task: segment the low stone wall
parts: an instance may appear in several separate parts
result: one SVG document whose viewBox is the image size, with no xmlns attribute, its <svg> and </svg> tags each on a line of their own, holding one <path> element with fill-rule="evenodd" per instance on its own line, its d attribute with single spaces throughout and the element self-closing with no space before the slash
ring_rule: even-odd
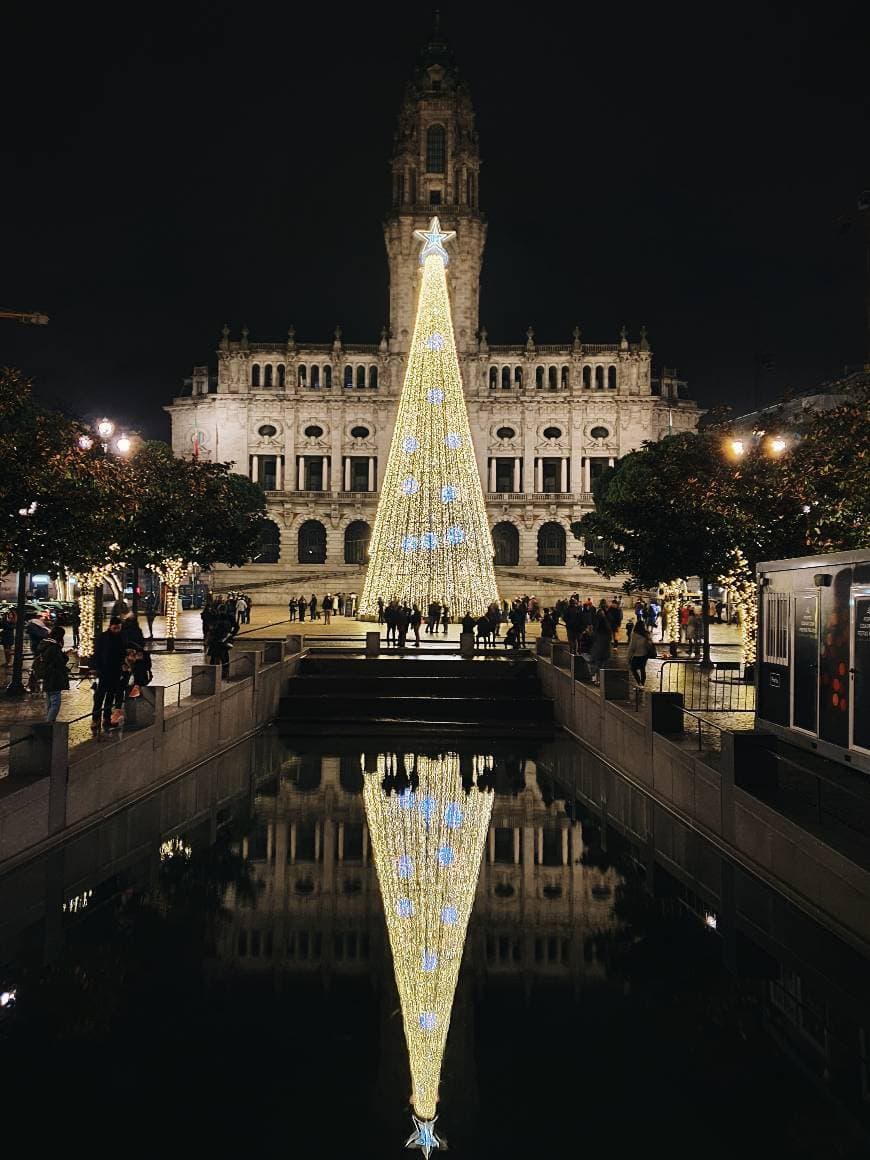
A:
<svg viewBox="0 0 870 1160">
<path fill-rule="evenodd" d="M 651 812 L 640 801 L 638 789 L 787 897 L 866 952 L 870 951 L 870 874 L 819 837 L 791 821 L 735 783 L 735 769 L 752 770 L 754 751 L 771 740 L 767 734 L 724 732 L 717 764 L 713 764 L 682 744 L 682 694 L 649 692 L 636 712 L 623 670 L 601 670 L 600 688 L 574 679 L 571 660 L 557 647 L 550 656 L 537 657 L 544 694 L 554 701 L 556 721 L 580 739 L 592 760 L 580 761 L 580 776 L 590 783 L 582 789 L 597 802 L 604 768 L 609 764 L 636 787 L 607 778 L 612 800 L 607 807 L 620 814 L 623 827 L 643 841 L 652 834 Z"/>
<path fill-rule="evenodd" d="M 298 635 L 279 640 L 257 640 L 234 648 L 227 680 L 222 678 L 220 666 L 196 665 L 192 668 L 191 695 L 176 705 L 166 706 L 162 686 L 147 686 L 140 701 L 129 703 L 128 728 L 111 740 L 86 742 L 69 750 L 67 723 L 28 723 L 12 727 L 9 774 L 0 784 L 0 865 L 31 851 L 71 829 L 96 819 L 214 755 L 273 721 L 290 678 L 296 673 L 303 643 Z"/>
</svg>

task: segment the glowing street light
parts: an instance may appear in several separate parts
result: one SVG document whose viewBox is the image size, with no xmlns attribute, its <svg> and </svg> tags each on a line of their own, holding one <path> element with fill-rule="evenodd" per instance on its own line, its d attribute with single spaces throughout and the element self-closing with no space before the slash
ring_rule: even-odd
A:
<svg viewBox="0 0 870 1160">
<path fill-rule="evenodd" d="M 87 451 L 93 447 L 94 440 L 88 435 L 82 434 L 78 440 L 78 445 L 82 450 Z"/>
<path fill-rule="evenodd" d="M 773 454 L 779 455 L 787 449 L 787 441 L 781 437 L 777 436 L 772 438 L 770 442 L 770 448 Z"/>
<path fill-rule="evenodd" d="M 116 448 L 119 453 L 123 455 L 127 454 L 130 450 L 131 446 L 131 440 L 126 435 L 122 435 L 116 442 Z"/>
<path fill-rule="evenodd" d="M 105 417 L 97 423 L 97 430 L 101 439 L 108 440 L 115 430 L 115 424 Z"/>
<path fill-rule="evenodd" d="M 745 444 L 743 440 L 739 439 L 735 439 L 730 442 L 730 448 L 733 454 L 737 456 L 742 456 L 745 451 Z"/>
</svg>

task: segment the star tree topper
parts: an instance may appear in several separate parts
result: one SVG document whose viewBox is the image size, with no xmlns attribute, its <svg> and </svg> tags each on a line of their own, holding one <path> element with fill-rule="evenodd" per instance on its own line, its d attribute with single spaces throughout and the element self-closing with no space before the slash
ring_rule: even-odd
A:
<svg viewBox="0 0 870 1160">
<path fill-rule="evenodd" d="M 419 1119 L 416 1115 L 412 1115 L 414 1129 L 406 1144 L 406 1148 L 419 1148 L 423 1154 L 426 1160 L 428 1160 L 432 1152 L 442 1147 L 442 1140 L 435 1135 L 434 1125 L 438 1117 L 428 1120 Z"/>
<path fill-rule="evenodd" d="M 429 230 L 414 230 L 414 237 L 425 243 L 421 251 L 420 258 L 421 265 L 425 262 L 426 257 L 433 253 L 441 257 L 444 264 L 448 264 L 449 256 L 442 243 L 452 241 L 457 236 L 455 231 L 441 232 L 438 217 L 433 217 L 430 223 Z"/>
</svg>

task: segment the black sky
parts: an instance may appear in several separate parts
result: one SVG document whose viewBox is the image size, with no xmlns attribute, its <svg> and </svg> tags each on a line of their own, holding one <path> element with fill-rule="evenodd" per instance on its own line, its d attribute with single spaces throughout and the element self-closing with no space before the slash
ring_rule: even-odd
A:
<svg viewBox="0 0 870 1160">
<path fill-rule="evenodd" d="M 401 91 L 431 26 L 431 9 L 410 5 L 269 5 L 243 4 L 28 6 L 35 12 L 3 20 L 0 304 L 49 313 L 47 329 L 0 322 L 0 362 L 21 366 L 34 378 L 43 397 L 86 416 L 108 413 L 128 427 L 165 438 L 169 426 L 161 410 L 194 364 L 213 364 L 221 324 L 249 325 L 253 341 L 281 337 L 293 321 L 300 341 L 328 341 L 339 322 L 347 341 L 375 341 L 386 318 L 386 262 L 380 223 L 389 199 L 388 160 Z M 870 187 L 866 4 L 801 5 L 540 5 L 513 12 L 508 5 L 441 4 L 443 30 L 473 90 L 483 157 L 481 203 L 490 221 L 480 309 L 491 342 L 521 342 L 530 323 L 541 343 L 567 340 L 576 322 L 589 342 L 615 342 L 620 325 L 649 328 L 656 366 L 676 366 L 702 404 L 751 405 L 756 356 L 768 355 L 775 365 L 762 384 L 765 398 L 812 385 L 862 361 L 862 253 L 858 223 L 848 230 L 859 190 Z"/>
</svg>

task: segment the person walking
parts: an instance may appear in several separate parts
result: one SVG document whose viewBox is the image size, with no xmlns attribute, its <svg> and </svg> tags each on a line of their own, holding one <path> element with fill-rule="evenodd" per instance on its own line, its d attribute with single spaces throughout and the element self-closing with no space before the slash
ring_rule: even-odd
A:
<svg viewBox="0 0 870 1160">
<path fill-rule="evenodd" d="M 59 626 L 54 626 L 40 645 L 35 664 L 42 682 L 46 705 L 46 722 L 53 723 L 57 718 L 61 705 L 62 693 L 69 689 L 69 674 L 67 660 L 62 648 L 64 637 L 64 629 Z"/>
<path fill-rule="evenodd" d="M 97 674 L 97 681 L 93 703 L 91 729 L 95 732 L 99 731 L 102 714 L 103 728 L 108 729 L 112 727 L 112 707 L 121 708 L 120 702 L 116 703 L 122 692 L 122 671 L 126 656 L 126 646 L 122 633 L 122 620 L 118 617 L 111 617 L 108 628 L 100 634 L 95 643 L 93 666 Z"/>
<path fill-rule="evenodd" d="M 38 613 L 26 622 L 24 630 L 28 638 L 30 645 L 32 655 L 35 657 L 42 642 L 49 634 L 50 625 L 47 623 L 48 613 Z"/>
<path fill-rule="evenodd" d="M 593 639 L 589 654 L 589 669 L 592 682 L 596 685 L 600 685 L 599 671 L 610 657 L 613 638 L 613 632 L 607 602 L 601 599 L 593 627 Z"/>
<path fill-rule="evenodd" d="M 700 642 L 701 616 L 695 610 L 691 604 L 688 608 L 685 627 L 685 635 L 689 650 L 689 656 L 700 656 Z"/>
<path fill-rule="evenodd" d="M 618 645 L 618 637 L 619 631 L 623 618 L 622 610 L 617 600 L 614 598 L 607 609 L 607 618 L 611 626 L 612 640 L 614 646 Z"/>
<path fill-rule="evenodd" d="M 70 625 L 72 629 L 73 649 L 78 651 L 80 643 L 80 635 L 81 617 L 79 605 L 75 603 L 72 608 L 70 616 Z"/>
<path fill-rule="evenodd" d="M 113 603 L 110 614 L 110 619 L 113 617 L 123 618 L 129 610 L 129 607 L 123 597 L 120 597 Z"/>
<path fill-rule="evenodd" d="M 13 659 L 15 628 L 17 621 L 17 611 L 14 609 L 9 609 L 3 618 L 0 628 L 0 640 L 4 653 L 4 662 L 6 666 L 10 665 Z"/>
<path fill-rule="evenodd" d="M 441 613 L 441 607 L 439 602 L 434 600 L 429 603 L 426 630 L 427 634 L 434 634 L 437 630 L 437 626 L 439 622 Z"/>
<path fill-rule="evenodd" d="M 386 625 L 386 641 L 388 645 L 396 642 L 398 615 L 398 601 L 394 598 L 389 602 L 384 611 L 384 621 Z"/>
<path fill-rule="evenodd" d="M 445 636 L 448 632 L 449 616 L 449 608 L 446 602 L 442 602 L 441 609 L 441 622 Z"/>
<path fill-rule="evenodd" d="M 231 628 L 229 620 L 220 616 L 211 630 L 207 646 L 207 658 L 210 665 L 221 665 L 222 678 L 226 679 L 229 674 L 229 650 L 231 646 Z"/>
<path fill-rule="evenodd" d="M 345 608 L 345 595 L 340 592 L 336 598 L 336 608 L 338 617 L 344 616 Z"/>
<path fill-rule="evenodd" d="M 416 647 L 420 647 L 420 627 L 422 620 L 422 612 L 415 602 L 412 608 L 410 619 L 410 626 L 414 633 Z"/>
<path fill-rule="evenodd" d="M 291 623 L 296 620 L 296 599 L 292 596 L 288 601 L 288 618 Z"/>
<path fill-rule="evenodd" d="M 378 624 L 380 625 L 384 623 L 384 614 L 385 610 L 384 601 L 382 597 L 378 597 L 377 601 L 378 615 Z"/>
<path fill-rule="evenodd" d="M 153 627 L 156 614 L 156 609 L 157 603 L 153 592 L 148 591 L 144 602 L 144 606 L 149 635 L 149 639 L 154 640 Z"/>
<path fill-rule="evenodd" d="M 643 619 L 638 618 L 628 641 L 628 657 L 629 667 L 638 686 L 644 686 L 646 679 L 646 668 L 647 662 L 651 655 L 655 656 L 655 648 L 649 632 Z"/>
</svg>

